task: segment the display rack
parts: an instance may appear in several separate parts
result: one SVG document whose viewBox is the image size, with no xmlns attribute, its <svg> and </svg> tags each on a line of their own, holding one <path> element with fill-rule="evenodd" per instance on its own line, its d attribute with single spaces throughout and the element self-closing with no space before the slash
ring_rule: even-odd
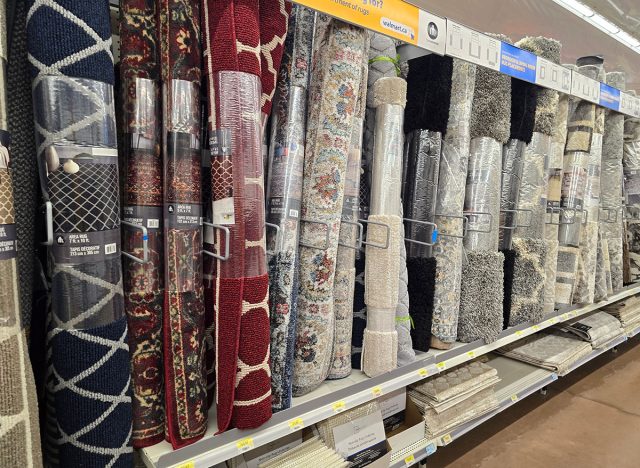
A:
<svg viewBox="0 0 640 468">
<path fill-rule="evenodd" d="M 328 418 L 340 412 L 357 406 L 450 368 L 464 363 L 558 323 L 578 317 L 608 305 L 640 293 L 640 285 L 632 285 L 613 295 L 605 301 L 580 307 L 576 306 L 556 311 L 539 323 L 526 323 L 503 331 L 495 342 L 488 344 L 481 340 L 470 343 L 456 343 L 453 348 L 445 351 L 435 350 L 418 354 L 415 362 L 374 378 L 369 378 L 359 371 L 355 371 L 346 379 L 325 382 L 322 386 L 304 397 L 294 398 L 293 407 L 275 414 L 267 423 L 255 430 L 230 430 L 218 435 L 214 435 L 217 431 L 215 409 L 209 413 L 209 427 L 203 439 L 182 449 L 173 451 L 169 443 L 164 442 L 141 450 L 143 460 L 147 466 L 163 468 L 188 466 L 194 468 L 209 467 Z M 427 444 L 419 450 L 426 450 Z"/>
</svg>

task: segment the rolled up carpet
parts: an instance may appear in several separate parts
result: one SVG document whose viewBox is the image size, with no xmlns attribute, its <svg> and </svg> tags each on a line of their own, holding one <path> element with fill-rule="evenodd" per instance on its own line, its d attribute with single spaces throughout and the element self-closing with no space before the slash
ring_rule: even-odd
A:
<svg viewBox="0 0 640 468">
<path fill-rule="evenodd" d="M 604 300 L 608 297 L 608 292 L 606 274 L 604 266 L 605 263 L 604 258 L 604 250 L 605 250 L 600 229 L 598 229 L 597 242 L 597 258 L 594 293 L 594 302 L 598 302 Z"/>
<path fill-rule="evenodd" d="M 410 301 L 410 314 L 414 325 L 411 332 L 414 349 L 427 352 L 431 345 L 433 300 L 436 266 L 436 261 L 433 256 L 432 239 L 433 227 L 422 223 L 433 223 L 435 218 L 442 140 L 442 136 L 447 128 L 451 95 L 452 59 L 431 54 L 408 61 L 408 106 L 405 112 L 404 130 L 407 135 L 405 146 L 405 162 L 403 199 L 406 205 L 405 214 L 405 226 L 407 254 L 408 286 Z"/>
<path fill-rule="evenodd" d="M 291 406 L 291 386 L 297 307 L 297 294 L 298 290 L 297 267 L 301 196 L 304 159 L 306 120 L 306 106 L 315 12 L 294 4 L 289 21 L 289 33 L 287 37 L 273 107 L 267 188 L 267 221 L 280 227 L 280 235 L 268 231 L 267 245 L 274 253 L 270 261 L 271 359 L 272 408 L 275 412 Z"/>
<path fill-rule="evenodd" d="M 17 243 L 14 189 L 10 170 L 9 148 L 11 144 L 11 136 L 8 131 L 8 115 L 6 79 L 7 51 L 6 32 L 8 27 L 5 14 L 6 2 L 2 0 L 0 4 L 0 243 L 3 247 L 0 257 L 0 377 L 3 387 L 0 397 L 0 465 L 9 466 L 40 467 L 42 462 L 36 390 L 20 309 L 19 266 L 17 258 Z M 22 22 L 20 26 L 11 29 L 21 31 L 22 36 L 20 40 L 24 51 L 24 9 L 17 20 Z M 22 105 L 30 106 L 30 99 Z"/>
<path fill-rule="evenodd" d="M 627 201 L 626 213 L 628 218 L 627 225 L 626 239 L 629 252 L 629 267 L 630 281 L 633 282 L 640 280 L 640 120 L 629 116 L 625 117 L 624 136 L 623 168 L 624 172 L 624 185 Z"/>
<path fill-rule="evenodd" d="M 143 264 L 125 257 L 123 263 L 125 306 L 127 312 L 132 366 L 134 428 L 132 435 L 133 445 L 137 448 L 153 445 L 164 439 L 164 372 L 162 356 L 162 324 L 164 300 L 164 247 L 162 230 L 163 206 L 161 145 L 161 102 L 159 90 L 160 68 L 157 44 L 158 39 L 157 14 L 154 0 L 141 3 L 137 1 L 123 2 L 120 12 L 120 42 L 121 60 L 120 69 L 125 115 L 122 122 L 124 138 L 124 220 L 148 228 L 149 261 Z M 124 250 L 143 260 L 143 237 L 142 230 L 126 227 L 122 229 Z M 141 36 L 138 28 L 143 28 L 148 33 Z M 144 40 L 145 47 L 140 49 L 139 40 Z"/>
<path fill-rule="evenodd" d="M 565 148 L 561 203 L 562 212 L 560 218 L 559 235 L 558 233 L 559 246 L 556 288 L 556 307 L 567 306 L 571 304 L 577 275 L 578 261 L 580 254 L 579 248 L 584 217 L 584 194 L 586 185 L 589 156 L 595 123 L 595 104 L 580 100 L 575 100 L 569 113 L 568 124 L 567 142 Z M 599 65 L 583 65 L 578 68 L 579 72 L 596 80 L 603 65 Z"/>
<path fill-rule="evenodd" d="M 471 136 L 464 209 L 469 220 L 467 233 L 464 239 L 464 246 L 467 251 L 468 262 L 463 268 L 458 331 L 458 340 L 468 342 L 483 339 L 488 343 L 495 340 L 503 328 L 504 271 L 504 255 L 498 251 L 499 243 L 499 224 L 502 152 L 502 146 L 509 140 L 511 115 L 511 78 L 496 71 L 482 68 L 477 71 L 470 132 Z M 503 36 L 496 36 L 500 40 L 511 41 Z"/>
<path fill-rule="evenodd" d="M 369 221 L 373 222 L 368 226 L 365 265 L 365 302 L 367 306 L 367 326 L 364 332 L 362 355 L 362 369 L 370 378 L 397 368 L 397 358 L 398 336 L 395 327 L 395 320 L 398 298 L 399 261 L 401 242 L 400 235 L 402 220 L 398 215 L 401 203 L 401 177 L 403 162 L 403 122 L 407 91 L 407 84 L 402 78 L 392 77 L 378 79 L 374 86 L 374 104 L 376 108 L 376 124 Z M 386 248 L 379 247 L 388 244 Z"/>
<path fill-rule="evenodd" d="M 604 223 L 604 236 L 607 240 L 611 269 L 611 274 L 613 293 L 623 288 L 623 221 L 622 186 L 623 170 L 622 166 L 624 135 L 624 115 L 608 109 L 605 116 L 605 125 L 602 146 L 602 204 L 605 210 L 609 212 L 615 221 Z M 625 90 L 625 74 L 621 72 L 607 73 L 606 80 L 608 84 L 618 89 Z"/>
<path fill-rule="evenodd" d="M 48 251 L 52 270 L 52 297 L 50 326 L 47 338 L 50 365 L 47 386 L 53 412 L 49 413 L 49 446 L 54 447 L 52 455 L 60 466 L 130 466 L 133 462 L 131 442 L 132 418 L 130 379 L 130 359 L 122 287 L 117 150 L 113 85 L 114 75 L 109 10 L 106 2 L 70 1 L 28 2 L 27 40 L 33 80 L 33 94 L 41 184 L 45 201 L 51 203 L 54 244 Z"/>
<path fill-rule="evenodd" d="M 298 299 L 298 316 L 293 384 L 293 395 L 302 395 L 316 388 L 327 376 L 329 372 L 335 326 L 333 299 L 336 259 L 344 194 L 344 182 L 353 131 L 353 118 L 360 87 L 365 85 L 361 81 L 361 66 L 368 39 L 365 31 L 331 18 L 328 22 L 318 20 L 316 27 L 316 41 L 320 55 L 314 59 L 312 74 L 318 92 L 311 94 L 307 132 L 305 155 L 302 207 L 302 216 L 309 221 L 302 224 L 301 237 L 305 244 L 300 246 L 300 287 Z M 319 122 L 334 122 L 330 125 L 320 125 Z M 327 246 L 321 245 L 328 236 Z"/>
<path fill-rule="evenodd" d="M 361 84 L 360 91 L 356 104 L 356 109 L 353 119 L 353 133 L 347 166 L 341 222 L 336 262 L 336 273 L 334 287 L 334 311 L 336 320 L 334 340 L 331 363 L 328 379 L 338 379 L 346 377 L 351 374 L 351 348 L 353 317 L 353 303 L 356 272 L 355 268 L 356 248 L 358 234 L 358 227 L 353 224 L 359 217 L 359 186 L 361 175 L 362 145 L 363 129 L 366 106 L 367 90 L 363 83 L 367 81 L 368 69 L 368 47 L 365 52 L 361 66 Z"/>
<path fill-rule="evenodd" d="M 448 349 L 456 340 L 458 325 L 463 257 L 462 249 L 464 196 L 469 154 L 471 112 L 477 73 L 475 65 L 456 59 L 452 59 L 452 67 L 449 110 L 446 133 L 442 145 L 438 182 L 438 192 L 435 221 L 441 234 L 439 241 L 434 247 L 434 257 L 436 261 L 436 274 L 433 309 L 431 347 Z"/>
</svg>

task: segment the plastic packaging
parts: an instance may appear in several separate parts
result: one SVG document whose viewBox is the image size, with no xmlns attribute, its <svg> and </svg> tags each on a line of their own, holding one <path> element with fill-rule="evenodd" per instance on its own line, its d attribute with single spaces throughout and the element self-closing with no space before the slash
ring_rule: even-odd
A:
<svg viewBox="0 0 640 468">
<path fill-rule="evenodd" d="M 523 158 L 526 145 L 524 142 L 516 139 L 510 139 L 507 144 L 503 147 L 500 212 L 499 250 L 511 249 L 514 229 L 520 217 L 515 210 L 517 209 L 523 170 Z"/>
<path fill-rule="evenodd" d="M 551 149 L 551 136 L 534 131 L 531 143 L 526 148 L 523 167 L 523 176 L 518 205 L 518 227 L 515 231 L 515 236 L 526 238 L 543 239 L 545 235 L 545 229 L 547 205 L 548 179 L 548 170 L 547 166 Z"/>
</svg>

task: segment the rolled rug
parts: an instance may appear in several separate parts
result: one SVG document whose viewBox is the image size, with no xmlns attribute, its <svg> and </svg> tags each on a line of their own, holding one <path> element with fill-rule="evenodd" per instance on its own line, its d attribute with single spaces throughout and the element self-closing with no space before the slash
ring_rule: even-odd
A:
<svg viewBox="0 0 640 468">
<path fill-rule="evenodd" d="M 431 54 L 408 61 L 408 106 L 405 112 L 404 130 L 407 135 L 405 146 L 405 162 L 403 199 L 406 203 L 405 216 L 405 231 L 407 255 L 408 289 L 411 304 L 410 313 L 414 325 L 411 331 L 413 345 L 415 349 L 426 352 L 430 349 L 436 268 L 436 262 L 431 244 L 434 227 L 425 223 L 434 223 L 435 216 L 442 143 L 442 137 L 447 128 L 451 95 L 452 59 Z"/>
<path fill-rule="evenodd" d="M 122 285 L 117 148 L 113 85 L 114 76 L 109 9 L 106 2 L 71 1 L 29 2 L 27 29 L 29 60 L 31 65 L 38 159 L 43 197 L 51 208 L 50 225 L 53 231 L 53 244 L 49 250 L 52 278 L 50 327 L 47 335 L 49 368 L 47 379 L 47 389 L 51 404 L 48 433 L 51 458 L 61 466 L 130 466 L 133 462 L 131 442 L 132 416 L 130 360 Z"/>
<path fill-rule="evenodd" d="M 161 102 L 159 90 L 160 68 L 157 45 L 158 35 L 156 6 L 154 0 L 123 2 L 120 12 L 120 40 L 121 62 L 120 67 L 124 112 L 122 123 L 124 139 L 124 193 L 123 220 L 147 228 L 148 261 L 144 264 L 143 237 L 142 230 L 127 226 L 123 228 L 123 249 L 136 257 L 137 261 L 127 257 L 123 259 L 125 306 L 127 311 L 132 368 L 134 424 L 132 438 L 134 447 L 138 448 L 152 445 L 164 439 L 164 371 L 162 357 L 162 324 L 164 300 L 164 248 L 162 228 L 163 204 L 161 145 Z M 148 33 L 140 35 L 140 27 Z M 140 47 L 140 40 L 144 41 L 144 47 Z"/>
<path fill-rule="evenodd" d="M 312 73 L 315 93 L 310 94 L 305 157 L 302 206 L 302 216 L 306 221 L 302 223 L 300 253 L 300 283 L 293 384 L 293 395 L 302 395 L 317 387 L 329 374 L 335 323 L 333 296 L 337 252 L 343 203 L 345 177 L 353 132 L 353 118 L 360 90 L 362 73 L 361 66 L 368 39 L 365 31 L 337 20 L 317 21 L 315 40 L 319 56 L 315 58 Z M 332 122 L 321 126 L 319 122 Z"/>
<path fill-rule="evenodd" d="M 26 2 L 10 0 L 7 3 L 8 12 L 13 10 L 13 20 L 9 20 L 7 30 L 7 54 L 6 82 L 8 130 L 11 135 L 11 172 L 13 184 L 16 238 L 18 243 L 17 254 L 21 319 L 28 343 L 30 338 L 33 292 L 35 235 L 36 213 L 38 199 L 34 196 L 38 188 L 38 178 L 31 85 L 29 64 L 27 58 L 26 19 L 27 11 Z"/>
<path fill-rule="evenodd" d="M 604 210 L 610 212 L 615 221 L 603 223 L 604 232 L 603 236 L 607 241 L 610 259 L 612 286 L 614 293 L 623 287 L 623 221 L 622 186 L 623 170 L 622 166 L 624 135 L 624 115 L 610 110 L 605 113 L 605 124 L 602 148 L 602 203 Z M 620 90 L 625 90 L 625 72 L 611 72 L 606 75 L 606 83 Z"/>
<path fill-rule="evenodd" d="M 269 263 L 271 326 L 271 360 L 272 410 L 277 411 L 290 407 L 295 333 L 297 313 L 298 271 L 298 249 L 305 142 L 307 95 L 315 13 L 304 7 L 293 5 L 289 22 L 289 33 L 287 37 L 273 107 L 267 183 L 267 221 L 278 226 L 279 232 L 268 231 L 267 246 L 273 253 Z"/>
<path fill-rule="evenodd" d="M 594 302 L 598 302 L 606 299 L 608 296 L 606 273 L 604 267 L 604 245 L 600 229 L 598 229 L 597 242 L 597 260 L 594 293 Z"/>
<path fill-rule="evenodd" d="M 386 36 L 369 31 L 369 70 L 367 78 L 367 107 L 365 115 L 363 142 L 363 152 L 359 192 L 359 215 L 360 219 L 367 219 L 369 212 L 369 201 L 375 127 L 375 114 L 373 85 L 379 78 L 399 76 L 400 70 L 396 48 L 396 41 Z M 399 342 L 398 351 L 398 366 L 414 361 L 415 357 L 410 333 L 411 327 L 411 319 L 409 315 L 409 297 L 407 286 L 406 248 L 403 243 L 401 247 L 398 308 L 396 314 L 396 328 Z M 354 291 L 354 315 L 352 337 L 352 367 L 359 370 L 361 362 L 362 339 L 366 325 L 366 306 L 364 302 L 364 248 L 356 253 L 356 281 Z M 404 217 L 402 211 L 399 216 Z"/>
<path fill-rule="evenodd" d="M 351 145 L 347 165 L 341 223 L 336 262 L 336 271 L 334 287 L 334 311 L 336 322 L 331 364 L 328 379 L 338 379 L 346 377 L 351 374 L 351 350 L 353 315 L 353 303 L 356 271 L 355 264 L 359 232 L 358 226 L 353 224 L 358 221 L 359 213 L 359 185 L 361 176 L 362 144 L 364 119 L 366 107 L 367 89 L 362 84 L 356 104 L 356 109 L 353 120 L 353 130 Z M 361 84 L 367 80 L 368 68 L 367 54 L 363 54 L 363 61 L 361 65 Z"/>
<path fill-rule="evenodd" d="M 571 305 L 577 275 L 578 261 L 580 254 L 579 248 L 583 222 L 585 218 L 584 209 L 584 194 L 586 185 L 589 156 L 595 123 L 595 104 L 576 99 L 572 102 L 569 114 L 567 140 L 565 148 L 561 203 L 561 212 L 558 238 L 559 242 L 556 281 L 556 308 Z M 598 65 L 584 65 L 577 68 L 579 72 L 596 80 L 602 67 L 602 63 Z"/>
<path fill-rule="evenodd" d="M 565 145 L 567 136 L 567 124 L 569 108 L 569 94 L 559 94 L 558 107 L 553 126 L 551 149 L 549 160 L 547 202 L 547 224 L 545 228 L 545 239 L 547 243 L 547 259 L 545 263 L 545 285 L 543 310 L 546 316 L 555 310 L 555 289 L 557 268 L 559 223 L 560 223 L 560 210 L 564 154 Z"/>
<path fill-rule="evenodd" d="M 596 107 L 595 124 L 588 164 L 586 184 L 584 198 L 585 217 L 583 231 L 580 241 L 579 271 L 577 277 L 572 302 L 576 304 L 589 304 L 594 302 L 596 283 L 596 276 L 598 248 L 598 237 L 600 210 L 601 168 L 603 133 L 604 129 L 605 109 L 600 107 Z"/>
<path fill-rule="evenodd" d="M 640 119 L 625 116 L 624 137 L 623 167 L 624 173 L 624 186 L 627 200 L 626 213 L 628 218 L 632 218 L 627 220 L 627 241 L 629 252 L 630 281 L 633 282 L 640 280 Z"/>
<path fill-rule="evenodd" d="M 436 264 L 436 275 L 434 293 L 431 346 L 440 349 L 448 349 L 456 341 L 458 325 L 463 257 L 462 249 L 464 196 L 469 154 L 471 112 L 476 80 L 476 65 L 453 58 L 447 127 L 442 145 L 438 181 L 438 192 L 435 221 L 441 234 L 439 241 L 433 248 Z"/>
<path fill-rule="evenodd" d="M 372 172 L 371 200 L 365 262 L 365 302 L 367 306 L 367 326 L 364 332 L 362 355 L 362 369 L 368 376 L 373 377 L 395 369 L 397 365 L 398 336 L 395 327 L 395 320 L 398 298 L 399 259 L 401 243 L 400 233 L 402 220 L 397 214 L 400 212 L 403 150 L 403 122 L 407 91 L 407 85 L 405 79 L 394 77 L 386 77 L 378 80 L 374 85 L 374 104 L 376 108 L 376 124 L 374 154 Z"/>
<path fill-rule="evenodd" d="M 0 397 L 0 465 L 7 466 L 42 467 L 42 458 L 38 420 L 38 406 L 35 383 L 20 312 L 19 265 L 17 257 L 18 241 L 16 225 L 15 200 L 10 167 L 10 157 L 11 135 L 8 130 L 7 82 L 5 73 L 7 69 L 7 41 L 6 2 L 2 0 L 0 4 L 0 244 L 4 247 L 0 256 L 0 380 L 3 384 L 3 390 Z M 21 25 L 12 29 L 22 31 L 21 43 L 24 47 L 24 9 L 16 21 L 22 21 Z M 28 106 L 31 100 L 22 104 Z"/>
<path fill-rule="evenodd" d="M 458 340 L 468 342 L 483 339 L 488 343 L 496 339 L 503 327 L 504 255 L 498 251 L 499 243 L 499 224 L 502 154 L 502 146 L 509 140 L 511 113 L 511 78 L 498 72 L 482 68 L 477 73 L 471 120 L 471 139 L 465 196 L 464 211 L 469 220 L 464 243 L 468 262 L 463 266 L 458 333 Z M 509 38 L 501 36 L 494 36 L 509 43 Z"/>
</svg>

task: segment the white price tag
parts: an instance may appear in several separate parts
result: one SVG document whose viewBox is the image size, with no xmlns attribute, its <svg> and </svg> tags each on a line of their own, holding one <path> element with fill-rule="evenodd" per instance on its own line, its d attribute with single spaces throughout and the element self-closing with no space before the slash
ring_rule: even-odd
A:
<svg viewBox="0 0 640 468">
<path fill-rule="evenodd" d="M 422 10 L 419 10 L 418 48 L 419 47 L 435 52 L 440 55 L 444 55 L 445 53 L 446 34 L 447 26 L 445 19 L 426 12 Z"/>
<path fill-rule="evenodd" d="M 501 42 L 498 40 L 469 28 L 454 21 L 447 19 L 447 33 L 446 52 L 447 54 L 476 64 L 482 66 L 496 70 L 500 70 L 500 62 Z"/>
<path fill-rule="evenodd" d="M 571 92 L 571 70 L 565 68 L 548 60 L 541 57 L 537 57 L 536 78 L 536 84 L 568 94 Z"/>
<path fill-rule="evenodd" d="M 635 97 L 627 93 L 621 92 L 620 97 L 620 112 L 627 115 L 633 115 L 634 111 L 634 103 Z"/>
<path fill-rule="evenodd" d="M 600 82 L 583 75 L 572 70 L 572 83 L 571 94 L 584 100 L 598 104 L 600 101 Z"/>
</svg>

